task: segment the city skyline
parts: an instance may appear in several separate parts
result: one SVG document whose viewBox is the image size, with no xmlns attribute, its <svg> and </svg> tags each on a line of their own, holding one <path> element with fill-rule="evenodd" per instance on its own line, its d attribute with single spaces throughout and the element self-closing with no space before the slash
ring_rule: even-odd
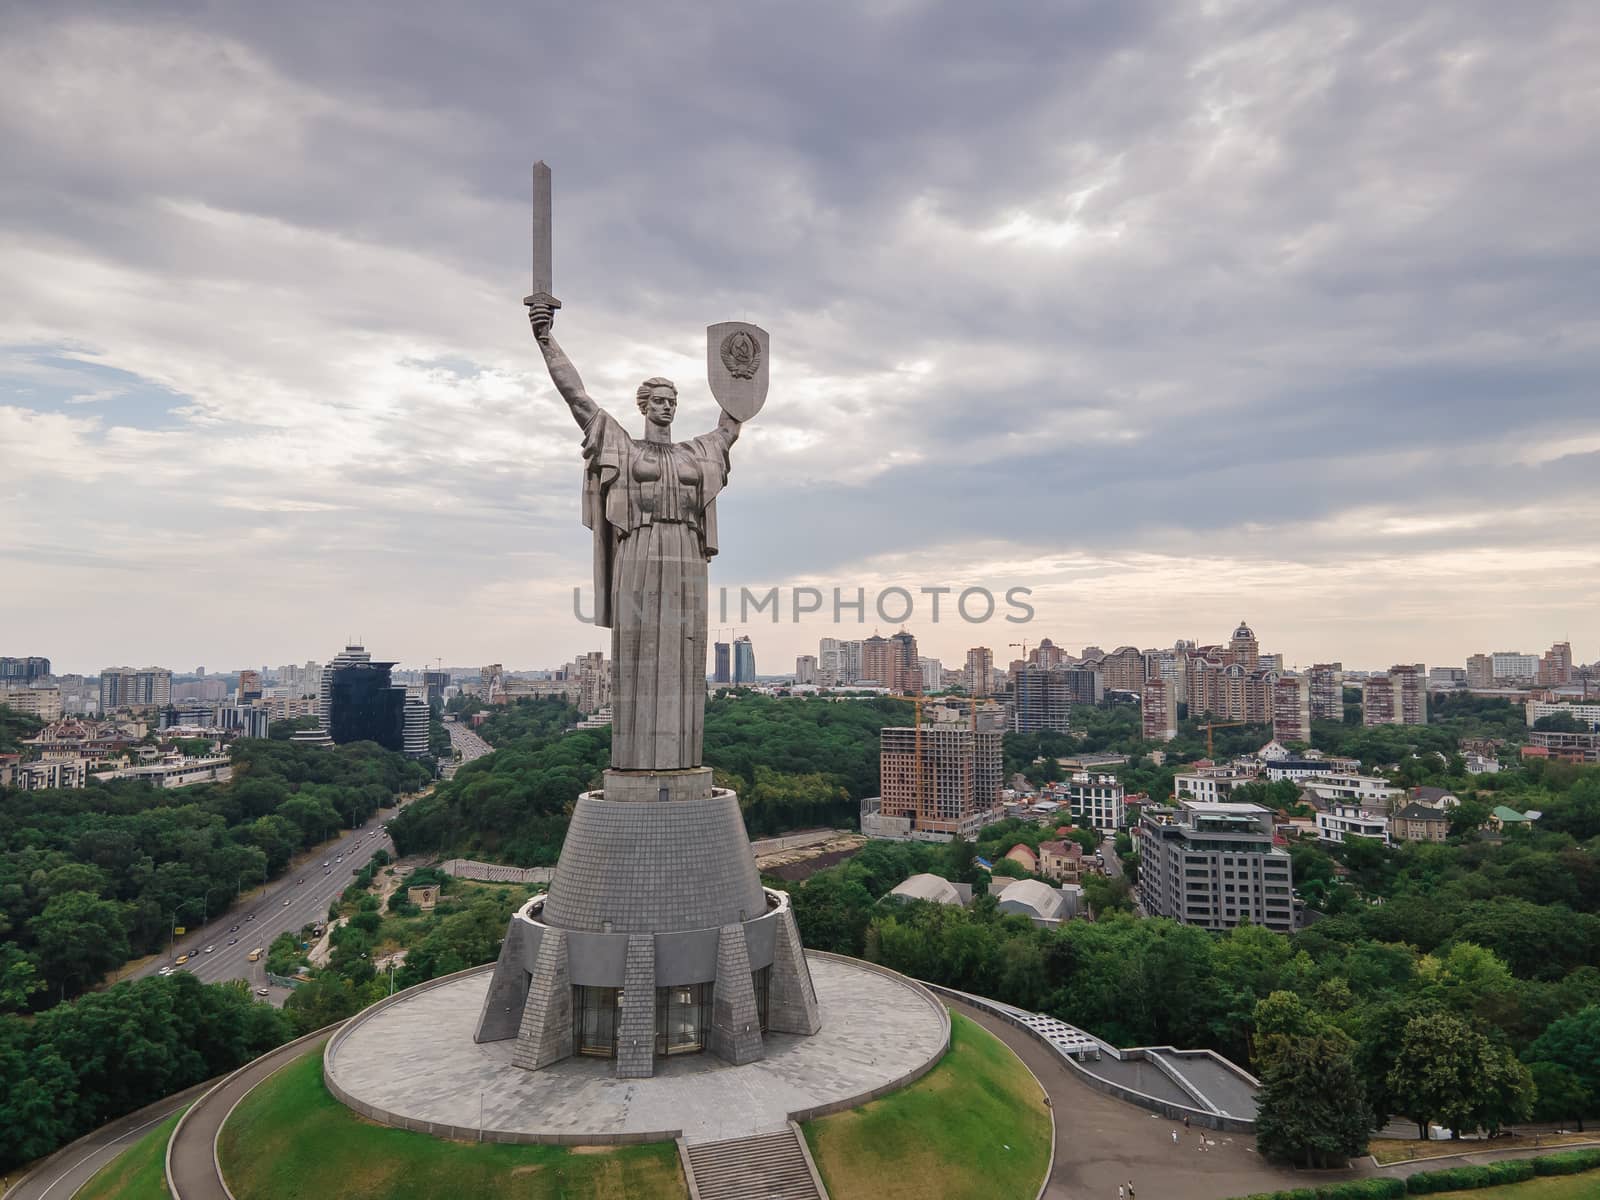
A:
<svg viewBox="0 0 1600 1200">
<path fill-rule="evenodd" d="M 20 12 L 0 50 L 0 131 L 12 163 L 0 273 L 0 442 L 8 446 L 0 563 L 25 584 L 0 598 L 0 627 L 72 671 L 123 662 L 297 660 L 356 626 L 399 661 L 561 663 L 604 642 L 572 616 L 572 589 L 590 578 L 571 460 L 577 444 L 526 328 L 527 165 L 543 157 L 556 169 L 558 327 L 599 401 L 624 414 L 639 378 L 666 373 L 682 386 L 681 435 L 712 426 L 701 341 L 706 323 L 745 315 L 773 331 L 772 398 L 732 456 L 743 503 L 724 518 L 712 586 L 1020 585 L 1033 589 L 1037 634 L 1160 645 L 1250 616 L 1291 662 L 1458 662 L 1474 651 L 1568 640 L 1588 659 L 1600 524 L 1592 483 L 1600 445 L 1585 263 L 1599 239 L 1583 202 L 1598 174 L 1583 6 L 1555 5 L 1536 26 L 1494 7 L 1414 13 L 1309 5 L 1263 13 L 1102 5 L 993 20 L 960 6 L 816 7 L 796 15 L 633 13 L 634 38 L 612 38 L 598 13 L 350 9 L 336 18 L 153 5 Z M 867 626 L 751 628 L 771 664 Z M 1023 640 L 960 623 L 915 629 L 925 653 L 955 663 L 968 646 Z"/>
</svg>

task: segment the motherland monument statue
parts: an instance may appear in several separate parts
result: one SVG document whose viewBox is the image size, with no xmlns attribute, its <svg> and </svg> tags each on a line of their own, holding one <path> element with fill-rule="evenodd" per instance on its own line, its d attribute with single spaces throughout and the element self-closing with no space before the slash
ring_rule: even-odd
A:
<svg viewBox="0 0 1600 1200">
<path fill-rule="evenodd" d="M 529 901 L 511 920 L 475 1035 L 479 1043 L 516 1038 L 515 1065 L 536 1070 L 576 1053 L 615 1058 L 619 1077 L 649 1076 L 658 1057 L 707 1050 L 735 1065 L 761 1059 L 767 1032 L 813 1035 L 820 1026 L 816 994 L 786 894 L 762 888 L 735 792 L 717 788 L 702 758 L 706 676 L 708 561 L 717 551 L 716 501 L 728 482 L 731 446 L 767 397 L 770 337 L 755 324 L 726 322 L 707 328 L 709 386 L 723 411 L 714 430 L 679 443 L 671 438 L 679 397 L 672 381 L 655 376 L 638 385 L 635 400 L 646 426 L 640 439 L 592 399 L 553 334 L 551 181 L 548 166 L 534 167 L 533 291 L 523 302 L 553 382 L 583 433 L 582 519 L 592 534 L 596 623 L 612 629 L 612 761 L 600 789 L 579 796 L 548 894 Z"/>
</svg>

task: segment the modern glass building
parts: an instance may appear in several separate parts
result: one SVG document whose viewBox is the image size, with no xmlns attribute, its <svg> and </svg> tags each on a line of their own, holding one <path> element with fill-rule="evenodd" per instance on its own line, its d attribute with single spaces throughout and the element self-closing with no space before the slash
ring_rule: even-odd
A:
<svg viewBox="0 0 1600 1200">
<path fill-rule="evenodd" d="M 756 669 L 753 645 L 748 636 L 739 636 L 733 644 L 733 684 L 753 684 L 756 680 Z"/>
<path fill-rule="evenodd" d="M 405 750 L 405 720 L 406 688 L 391 684 L 390 672 L 395 664 L 365 661 L 348 663 L 330 668 L 327 687 L 329 734 L 334 742 L 341 745 L 361 741 L 373 741 L 387 749 L 399 752 Z"/>
</svg>

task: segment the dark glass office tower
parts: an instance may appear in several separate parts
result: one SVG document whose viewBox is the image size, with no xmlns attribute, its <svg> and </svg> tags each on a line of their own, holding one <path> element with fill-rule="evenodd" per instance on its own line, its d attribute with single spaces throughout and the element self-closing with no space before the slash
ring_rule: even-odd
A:
<svg viewBox="0 0 1600 1200">
<path fill-rule="evenodd" d="M 329 734 L 336 745 L 369 740 L 397 753 L 404 749 L 404 715 L 406 689 L 391 683 L 392 662 L 355 662 L 333 668 L 329 684 L 330 718 Z"/>
</svg>

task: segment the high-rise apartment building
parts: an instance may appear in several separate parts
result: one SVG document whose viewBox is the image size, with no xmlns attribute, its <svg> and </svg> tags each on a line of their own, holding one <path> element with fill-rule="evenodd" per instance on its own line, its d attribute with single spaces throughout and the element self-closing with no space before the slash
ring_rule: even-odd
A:
<svg viewBox="0 0 1600 1200">
<path fill-rule="evenodd" d="M 917 659 L 919 690 L 925 693 L 934 693 L 943 690 L 943 670 L 941 660 L 924 656 Z"/>
<path fill-rule="evenodd" d="M 1362 717 L 1364 727 L 1370 727 L 1391 724 L 1399 724 L 1394 682 L 1388 675 L 1372 675 L 1362 682 Z"/>
<path fill-rule="evenodd" d="M 913 694 L 920 689 L 922 682 L 915 637 L 904 629 L 887 638 L 876 635 L 862 641 L 860 679 L 873 681 L 898 694 Z"/>
<path fill-rule="evenodd" d="M 423 675 L 424 698 L 430 706 L 442 706 L 445 701 L 444 693 L 451 683 L 451 676 L 449 672 L 441 670 L 424 670 Z"/>
<path fill-rule="evenodd" d="M 1343 700 L 1343 675 L 1342 662 L 1313 664 L 1307 674 L 1309 693 L 1310 716 L 1312 720 L 1342 721 L 1344 713 Z"/>
<path fill-rule="evenodd" d="M 1311 710 L 1309 680 L 1306 676 L 1286 673 L 1279 676 L 1272 685 L 1272 723 L 1274 740 L 1286 745 L 1293 742 L 1309 744 L 1311 739 Z"/>
<path fill-rule="evenodd" d="M 1494 661 L 1491 656 L 1484 654 L 1469 655 L 1466 665 L 1466 675 L 1468 689 L 1483 690 L 1494 688 L 1495 683 Z"/>
<path fill-rule="evenodd" d="M 1212 930 L 1226 930 L 1246 921 L 1285 933 L 1293 929 L 1292 868 L 1288 852 L 1273 843 L 1273 812 L 1256 804 L 1183 800 L 1174 808 L 1145 808 L 1135 834 L 1140 860 L 1139 891 L 1145 912 Z"/>
<path fill-rule="evenodd" d="M 1112 691 L 1138 692 L 1143 686 L 1145 675 L 1145 658 L 1141 651 L 1131 646 L 1122 646 L 1104 656 L 1099 665 L 1105 690 Z"/>
<path fill-rule="evenodd" d="M 1558 641 L 1540 658 L 1537 682 L 1542 686 L 1554 687 L 1570 683 L 1573 677 L 1572 653 L 1570 643 Z"/>
<path fill-rule="evenodd" d="M 1166 678 L 1153 677 L 1145 681 L 1141 695 L 1142 736 L 1147 741 L 1170 741 L 1177 735 L 1177 703 L 1173 696 L 1173 686 Z"/>
<path fill-rule="evenodd" d="M 925 712 L 921 727 L 887 727 L 880 734 L 881 817 L 908 818 L 914 832 L 957 835 L 969 838 L 999 813 L 1003 766 L 1001 750 L 1003 720 L 997 708 L 970 713 L 937 704 Z"/>
<path fill-rule="evenodd" d="M 575 663 L 577 680 L 579 684 L 579 710 L 589 717 L 610 706 L 612 685 L 611 665 L 602 651 L 591 651 L 580 656 Z"/>
<path fill-rule="evenodd" d="M 1071 711 L 1075 703 L 1083 702 L 1075 695 L 1075 685 L 1082 686 L 1082 676 L 1088 676 L 1091 688 L 1100 677 L 1096 673 L 1060 667 L 1047 670 L 1029 664 L 1016 674 L 1013 687 L 1013 718 L 1015 731 L 1024 733 L 1052 730 L 1065 733 L 1070 731 Z"/>
<path fill-rule="evenodd" d="M 1186 672 L 1186 657 L 1179 648 L 1169 649 L 1152 649 L 1143 651 L 1145 679 L 1162 678 L 1169 685 L 1168 696 L 1176 711 L 1176 704 L 1187 702 Z"/>
<path fill-rule="evenodd" d="M 965 675 L 965 686 L 970 696 L 979 698 L 988 697 L 991 693 L 991 684 L 994 662 L 992 649 L 986 647 L 975 647 L 968 650 L 966 658 Z"/>
<path fill-rule="evenodd" d="M 1426 667 L 1421 664 L 1399 664 L 1391 667 L 1387 674 L 1369 676 L 1363 685 L 1362 694 L 1363 725 L 1369 727 L 1387 724 L 1408 724 L 1419 725 L 1427 723 L 1427 694 Z"/>
<path fill-rule="evenodd" d="M 100 678 L 100 711 L 106 715 L 121 707 L 138 708 L 161 707 L 171 703 L 172 671 L 163 668 L 151 667 L 136 669 L 129 667 L 115 667 L 102 670 Z"/>
<path fill-rule="evenodd" d="M 14 684 L 25 685 L 44 680 L 51 675 L 51 663 L 48 658 L 35 656 L 27 657 L 0 657 L 0 684 Z"/>
<path fill-rule="evenodd" d="M 1028 662 L 1045 670 L 1053 669 L 1061 665 L 1068 657 L 1063 649 L 1055 644 L 1047 637 L 1042 639 L 1034 649 L 1028 654 Z"/>
<path fill-rule="evenodd" d="M 730 643 L 719 641 L 714 643 L 714 661 L 713 682 L 719 684 L 728 684 L 732 682 L 732 648 Z"/>
<path fill-rule="evenodd" d="M 1395 681 L 1395 692 L 1399 709 L 1400 723 L 1410 725 L 1424 725 L 1428 723 L 1427 705 L 1428 701 L 1427 678 L 1427 667 L 1423 664 L 1397 664 L 1390 668 L 1390 678 Z"/>
<path fill-rule="evenodd" d="M 1230 639 L 1229 647 L 1232 662 L 1242 666 L 1248 671 L 1259 669 L 1259 644 L 1256 636 L 1248 625 L 1242 620 Z"/>
<path fill-rule="evenodd" d="M 263 694 L 262 676 L 260 672 L 250 669 L 240 670 L 237 691 L 237 700 L 239 704 L 244 705 L 260 699 Z"/>
<path fill-rule="evenodd" d="M 752 641 L 748 635 L 741 635 L 733 642 L 733 683 L 737 685 L 753 685 L 756 681 L 756 664 Z"/>
<path fill-rule="evenodd" d="M 403 753 L 412 758 L 421 758 L 428 755 L 430 740 L 430 720 L 431 716 L 424 685 L 405 688 L 405 698 L 403 710 Z"/>
<path fill-rule="evenodd" d="M 815 685 L 818 680 L 818 657 L 813 655 L 801 655 L 796 658 L 795 683 L 801 685 Z"/>
</svg>

